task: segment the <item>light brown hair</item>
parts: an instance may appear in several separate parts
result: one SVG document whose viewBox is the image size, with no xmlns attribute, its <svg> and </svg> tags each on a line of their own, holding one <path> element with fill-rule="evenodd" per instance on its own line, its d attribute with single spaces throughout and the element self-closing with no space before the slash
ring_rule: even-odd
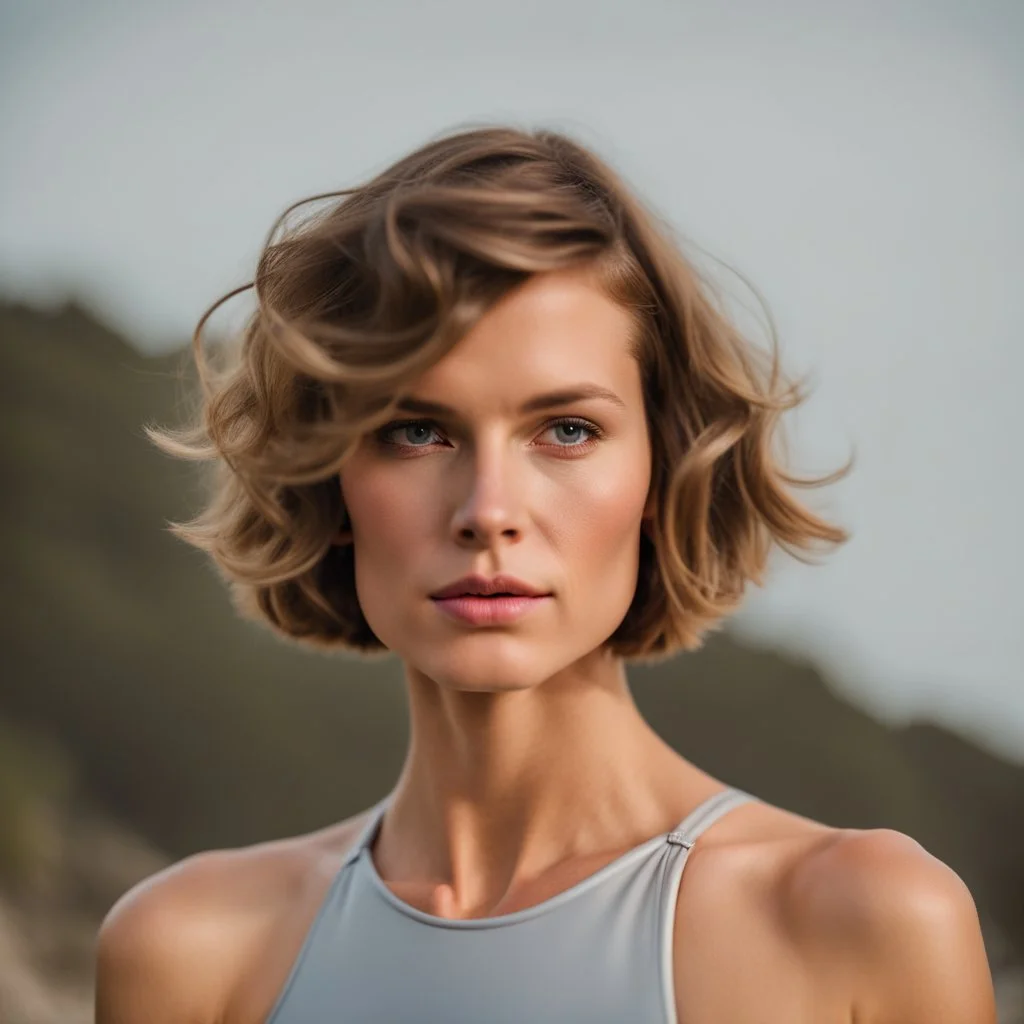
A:
<svg viewBox="0 0 1024 1024">
<path fill-rule="evenodd" d="M 181 430 L 145 427 L 151 441 L 173 456 L 213 462 L 210 501 L 192 521 L 169 524 L 172 533 L 209 554 L 228 585 L 237 611 L 304 645 L 370 653 L 385 651 L 361 612 L 355 589 L 353 545 L 331 544 L 344 518 L 338 471 L 364 435 L 386 424 L 415 379 L 444 356 L 500 298 L 535 274 L 575 266 L 592 268 L 609 295 L 633 315 L 632 354 L 640 362 L 658 518 L 642 536 L 637 589 L 627 614 L 606 644 L 626 660 L 652 661 L 701 646 L 703 635 L 740 604 L 748 581 L 761 586 L 770 548 L 777 543 L 799 560 L 817 542 L 840 545 L 849 535 L 796 501 L 786 487 L 817 487 L 845 476 L 853 461 L 826 477 L 804 479 L 787 474 L 772 451 L 780 416 L 805 400 L 801 385 L 781 378 L 774 327 L 771 358 L 748 342 L 721 309 L 714 290 L 662 223 L 594 152 L 559 131 L 487 125 L 437 137 L 358 187 L 310 197 L 285 209 L 266 239 L 253 282 L 226 294 L 205 311 L 194 332 L 193 349 L 202 387 L 196 423 Z M 200 332 L 222 302 L 252 287 L 257 304 L 226 365 L 215 370 L 204 355 Z M 277 237 L 288 215 L 307 202 L 339 199 Z"/>
</svg>

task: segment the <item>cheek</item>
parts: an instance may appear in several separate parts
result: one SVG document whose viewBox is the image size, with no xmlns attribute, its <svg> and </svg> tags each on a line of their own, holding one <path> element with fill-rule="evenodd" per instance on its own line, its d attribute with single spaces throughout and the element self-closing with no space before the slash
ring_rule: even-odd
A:
<svg viewBox="0 0 1024 1024">
<path fill-rule="evenodd" d="M 430 486 L 391 479 L 360 479 L 352 517 L 358 522 L 355 562 L 355 588 L 360 607 L 370 627 L 386 648 L 403 658 L 420 659 L 424 642 L 437 628 L 437 611 L 431 606 L 427 592 L 431 583 L 437 584 L 438 549 L 435 510 L 430 507 Z"/>
<path fill-rule="evenodd" d="M 343 499 L 353 521 L 358 527 L 360 553 L 372 554 L 374 558 L 385 554 L 396 544 L 400 545 L 415 537 L 417 523 L 423 524 L 426 512 L 422 489 L 418 492 L 399 474 L 384 472 L 370 463 L 354 464 L 342 480 Z"/>
<path fill-rule="evenodd" d="M 584 481 L 570 491 L 561 493 L 551 502 L 554 513 L 551 521 L 555 524 L 561 544 L 574 551 L 581 550 L 588 572 L 599 573 L 609 567 L 601 562 L 602 557 L 615 557 L 618 551 L 634 546 L 646 498 L 648 476 L 627 465 L 621 465 Z"/>
<path fill-rule="evenodd" d="M 395 613 L 395 593 L 409 577 L 415 577 L 415 566 L 422 560 L 431 513 L 424 499 L 410 500 L 410 487 L 393 475 L 362 471 L 353 467 L 348 488 L 343 485 L 343 497 L 356 531 L 355 581 L 358 599 L 371 626 L 375 631 L 386 632 L 385 624 Z"/>
<path fill-rule="evenodd" d="M 417 568 L 433 548 L 430 542 L 432 514 L 425 501 L 411 500 L 407 494 L 402 496 L 383 496 L 379 502 L 366 503 L 359 520 L 360 526 L 356 547 L 357 574 L 361 587 L 389 591 L 393 595 L 403 582 L 417 578 Z"/>
</svg>

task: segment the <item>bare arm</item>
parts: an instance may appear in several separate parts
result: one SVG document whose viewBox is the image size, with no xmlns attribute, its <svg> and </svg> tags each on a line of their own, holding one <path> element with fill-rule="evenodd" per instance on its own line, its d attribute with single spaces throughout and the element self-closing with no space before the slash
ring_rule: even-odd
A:
<svg viewBox="0 0 1024 1024">
<path fill-rule="evenodd" d="M 829 933 L 824 939 L 830 947 L 845 946 L 851 984 L 852 1020 L 859 1024 L 997 1024 L 994 989 L 976 907 L 968 888 L 955 872 L 906 835 L 893 830 L 879 829 L 850 835 L 828 854 L 828 867 L 819 871 L 818 889 L 828 885 Z"/>
<path fill-rule="evenodd" d="M 866 962 L 869 983 L 863 1000 L 865 1021 L 874 1024 L 996 1024 L 995 994 L 976 907 L 968 888 L 952 870 L 897 833 L 890 833 L 887 854 L 890 874 L 886 884 L 879 887 L 880 901 L 874 906 L 872 952 Z"/>
<path fill-rule="evenodd" d="M 228 959 L 224 920 L 218 913 L 216 896 L 222 888 L 226 854 L 218 851 L 192 856 L 140 883 L 121 898 L 103 920 L 97 940 L 95 1021 L 102 1024 L 214 1024 L 221 1017 L 232 965 Z"/>
</svg>

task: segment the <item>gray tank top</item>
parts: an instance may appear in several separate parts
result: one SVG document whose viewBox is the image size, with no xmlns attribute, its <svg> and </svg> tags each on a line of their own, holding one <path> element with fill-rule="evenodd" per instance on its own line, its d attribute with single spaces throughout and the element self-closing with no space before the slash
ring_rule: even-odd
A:
<svg viewBox="0 0 1024 1024">
<path fill-rule="evenodd" d="M 702 832 L 733 808 L 757 798 L 730 786 L 700 804 L 675 829 L 645 841 L 571 887 L 538 904 L 512 913 L 486 918 L 451 920 L 420 911 L 395 896 L 378 875 L 369 851 L 391 796 L 379 802 L 337 873 L 265 1024 L 527 1024 L 625 1024 L 676 1024 L 672 945 L 676 898 L 688 852 Z"/>
</svg>

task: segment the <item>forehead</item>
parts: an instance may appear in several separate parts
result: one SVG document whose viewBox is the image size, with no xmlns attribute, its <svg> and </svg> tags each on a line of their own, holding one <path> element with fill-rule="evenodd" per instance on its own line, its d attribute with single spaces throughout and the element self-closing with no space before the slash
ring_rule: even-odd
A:
<svg viewBox="0 0 1024 1024">
<path fill-rule="evenodd" d="M 486 408 L 489 404 L 514 405 L 536 391 L 585 380 L 624 392 L 639 372 L 629 349 L 633 324 L 631 314 L 607 295 L 587 271 L 561 270 L 535 275 L 492 307 L 441 361 L 421 376 L 413 391 L 419 397 L 463 399 Z"/>
</svg>

